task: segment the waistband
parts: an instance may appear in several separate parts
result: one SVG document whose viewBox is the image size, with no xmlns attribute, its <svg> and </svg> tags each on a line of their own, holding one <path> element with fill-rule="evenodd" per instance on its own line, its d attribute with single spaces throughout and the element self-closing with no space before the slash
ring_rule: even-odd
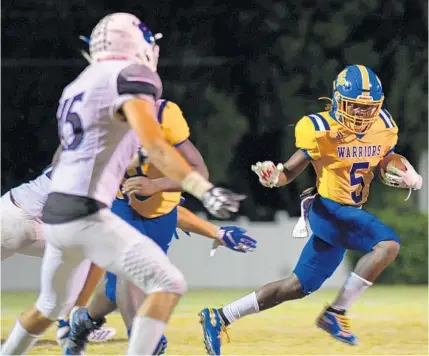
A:
<svg viewBox="0 0 429 356">
<path fill-rule="evenodd" d="M 338 202 L 322 196 L 318 194 L 317 196 L 316 194 L 316 199 L 318 198 L 323 202 L 321 203 L 329 205 L 332 207 L 351 207 L 359 209 L 362 209 L 363 206 L 361 205 L 355 205 L 343 204 Z"/>
</svg>

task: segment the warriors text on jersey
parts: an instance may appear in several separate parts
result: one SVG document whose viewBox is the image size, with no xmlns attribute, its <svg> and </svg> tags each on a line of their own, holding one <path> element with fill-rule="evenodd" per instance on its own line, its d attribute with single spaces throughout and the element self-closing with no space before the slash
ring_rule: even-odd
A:
<svg viewBox="0 0 429 356">
<path fill-rule="evenodd" d="M 342 204 L 359 206 L 366 202 L 368 197 L 370 184 L 374 176 L 373 170 L 384 156 L 393 151 L 398 139 L 398 128 L 387 110 L 383 109 L 378 118 L 367 133 L 362 136 L 349 133 L 331 117 L 330 112 L 322 112 L 305 116 L 297 123 L 295 131 L 296 147 L 303 150 L 310 159 L 316 172 L 318 193 L 322 196 Z"/>
<path fill-rule="evenodd" d="M 116 118 L 116 113 L 126 101 L 135 97 L 142 97 L 153 102 L 155 111 L 155 100 L 160 98 L 162 91 L 161 81 L 157 73 L 151 71 L 148 67 L 127 61 L 112 61 L 99 62 L 89 66 L 71 83 L 63 91 L 57 114 L 60 136 L 63 149 L 52 175 L 51 191 L 70 195 L 87 197 L 102 203 L 110 207 L 127 166 L 139 145 L 136 134 L 132 131 L 129 124 Z"/>
<path fill-rule="evenodd" d="M 167 142 L 174 146 L 178 146 L 189 138 L 189 128 L 181 110 L 175 103 L 165 100 L 158 100 L 157 105 L 158 113 L 157 117 L 162 129 L 162 131 Z M 180 202 L 181 192 L 160 192 L 149 197 L 133 196 L 130 198 L 132 207 L 142 216 L 148 218 L 154 218 L 168 213 L 174 209 Z M 125 178 L 141 175 L 153 179 L 163 177 L 163 174 L 151 164 L 147 164 L 135 169 L 128 169 Z M 118 191 L 118 198 L 122 199 L 126 198 Z"/>
</svg>

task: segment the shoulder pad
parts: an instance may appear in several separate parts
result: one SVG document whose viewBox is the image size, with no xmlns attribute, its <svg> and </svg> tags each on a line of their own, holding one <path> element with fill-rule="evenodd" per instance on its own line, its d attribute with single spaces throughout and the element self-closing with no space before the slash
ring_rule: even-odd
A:
<svg viewBox="0 0 429 356">
<path fill-rule="evenodd" d="M 132 64 L 123 69 L 119 74 L 117 80 L 117 90 L 120 95 L 127 94 L 137 95 L 141 94 L 153 96 L 156 99 L 160 99 L 162 92 L 162 83 L 158 74 L 152 71 L 146 66 L 138 64 Z"/>
</svg>

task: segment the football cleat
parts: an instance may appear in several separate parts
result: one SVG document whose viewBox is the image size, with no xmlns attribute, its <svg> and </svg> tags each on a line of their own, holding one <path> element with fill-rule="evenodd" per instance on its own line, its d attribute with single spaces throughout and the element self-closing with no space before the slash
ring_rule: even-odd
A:
<svg viewBox="0 0 429 356">
<path fill-rule="evenodd" d="M 199 314 L 200 318 L 200 322 L 202 326 L 205 347 L 208 355 L 221 355 L 221 345 L 222 341 L 221 338 L 222 334 L 225 334 L 227 338 L 227 342 L 230 341 L 225 325 L 219 313 L 216 309 L 210 308 L 204 308 Z"/>
<path fill-rule="evenodd" d="M 350 329 L 349 320 L 347 316 L 343 315 L 333 312 L 328 311 L 327 307 L 322 314 L 317 318 L 316 325 L 327 332 L 332 336 L 338 340 L 351 345 L 357 345 L 357 339 L 355 335 L 351 333 Z"/>
<path fill-rule="evenodd" d="M 165 354 L 166 348 L 167 350 L 168 342 L 168 341 L 164 334 L 162 336 L 154 352 L 154 355 L 161 355 Z"/>
<path fill-rule="evenodd" d="M 68 339 L 63 347 L 64 355 L 83 355 L 86 348 L 88 342 L 88 338 L 91 332 L 100 328 L 105 322 L 105 318 L 96 321 L 90 318 L 86 308 L 81 308 L 75 307 L 71 313 L 69 322 L 70 326 L 70 334 Z"/>
</svg>

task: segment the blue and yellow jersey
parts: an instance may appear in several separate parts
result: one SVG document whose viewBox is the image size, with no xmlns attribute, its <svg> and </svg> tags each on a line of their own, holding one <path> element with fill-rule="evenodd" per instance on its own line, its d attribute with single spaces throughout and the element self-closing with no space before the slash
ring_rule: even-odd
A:
<svg viewBox="0 0 429 356">
<path fill-rule="evenodd" d="M 359 206 L 366 202 L 369 194 L 370 184 L 374 176 L 373 171 L 383 157 L 392 152 L 397 142 L 398 129 L 389 112 L 383 109 L 376 121 L 364 136 L 349 133 L 339 124 L 333 118 L 328 111 L 307 115 L 300 119 L 295 128 L 296 147 L 302 150 L 311 161 L 317 176 L 317 186 L 318 192 L 321 196 L 342 204 Z"/>
<path fill-rule="evenodd" d="M 167 142 L 174 146 L 178 146 L 189 138 L 190 133 L 188 125 L 179 106 L 173 102 L 165 100 L 160 100 L 157 102 L 158 112 L 158 120 L 161 126 L 162 131 Z M 144 197 L 140 196 L 131 198 L 130 204 L 135 211 L 147 218 L 154 218 L 168 213 L 174 209 L 180 202 L 181 196 L 181 192 L 161 192 L 149 197 Z M 146 164 L 136 168 L 128 169 L 124 178 L 125 179 L 135 176 L 142 175 L 152 179 L 163 177 L 163 174 L 151 164 Z M 119 199 L 126 199 L 119 190 L 117 196 Z"/>
</svg>

